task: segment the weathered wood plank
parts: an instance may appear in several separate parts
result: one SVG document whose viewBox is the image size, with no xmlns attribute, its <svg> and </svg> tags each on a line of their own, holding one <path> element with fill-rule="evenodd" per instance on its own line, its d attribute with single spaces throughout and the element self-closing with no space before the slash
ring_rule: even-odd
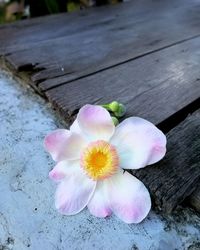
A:
<svg viewBox="0 0 200 250">
<path fill-rule="evenodd" d="M 200 212 L 200 186 L 199 184 L 195 191 L 191 194 L 187 200 L 187 204 L 188 202 L 196 211 Z"/>
<path fill-rule="evenodd" d="M 60 37 L 67 36 L 96 28 L 108 25 L 112 21 L 118 22 L 121 19 L 129 19 L 131 24 L 130 16 L 134 16 L 136 18 L 135 22 L 139 22 L 138 17 L 146 15 L 151 12 L 155 12 L 155 6 L 158 12 L 165 9 L 169 9 L 177 11 L 177 8 L 183 8 L 183 1 L 177 0 L 170 3 L 169 1 L 165 0 L 153 2 L 145 0 L 137 0 L 133 2 L 109 6 L 105 6 L 100 8 L 86 9 L 82 11 L 71 13 L 48 16 L 24 20 L 10 24 L 0 25 L 0 45 L 1 43 L 0 53 L 6 53 L 2 48 L 10 52 L 23 49 L 28 48 L 35 43 Z M 192 0 L 187 7 L 192 8 L 198 4 L 198 0 Z M 10 39 L 16 38 L 14 42 Z M 185 2 L 186 6 L 188 4 L 186 0 Z M 195 18 L 191 16 L 191 18 Z"/>
<path fill-rule="evenodd" d="M 175 46 L 130 62 L 79 80 L 52 89 L 45 92 L 46 96 L 61 113 L 67 120 L 73 114 L 82 106 L 87 103 L 105 103 L 114 100 L 118 100 L 125 104 L 127 108 L 127 116 L 136 115 L 141 116 L 150 120 L 156 124 L 158 124 L 193 102 L 199 97 L 200 89 L 200 73 L 199 69 L 200 55 L 200 37 Z M 46 85 L 41 82 L 40 87 L 46 89 Z"/>
<path fill-rule="evenodd" d="M 15 27 L 18 32 L 13 34 L 9 31 L 2 40 L 1 54 L 8 54 L 6 58 L 12 66 L 18 70 L 32 71 L 31 80 L 37 84 L 46 79 L 56 78 L 50 82 L 51 87 L 64 83 L 124 62 L 145 54 L 182 41 L 200 35 L 200 4 L 198 0 L 186 1 L 179 0 L 169 3 L 169 1 L 156 1 L 138 0 L 112 7 L 95 10 L 96 16 L 92 13 L 94 10 L 87 11 L 85 16 L 82 14 L 69 15 L 69 18 L 64 16 L 58 17 L 59 21 L 53 24 L 54 18 L 50 18 L 50 24 L 45 21 L 43 25 L 35 21 L 32 27 L 30 20 L 24 32 L 22 26 Z M 63 25 L 63 20 L 69 21 L 69 25 Z"/>
<path fill-rule="evenodd" d="M 44 42 L 52 41 L 53 39 L 70 36 L 76 33 L 83 32 L 84 30 L 91 29 L 96 25 L 103 25 L 111 20 L 109 16 L 102 16 L 101 12 L 104 8 L 103 6 L 100 11 L 97 9 L 90 10 L 86 9 L 83 11 L 77 11 L 79 12 L 52 15 L 41 17 L 18 21 L 11 24 L 0 25 L 0 43 L 1 45 L 0 50 L 0 54 L 3 55 L 21 50 L 27 49 L 31 47 L 36 44 Z M 103 18 L 99 21 L 99 15 Z M 94 22 L 90 22 L 91 19 Z M 13 38 L 15 42 L 13 44 Z"/>
<path fill-rule="evenodd" d="M 167 135 L 168 142 L 167 147 L 167 153 L 165 158 L 161 162 L 137 171 L 130 171 L 135 175 L 141 180 L 142 180 L 149 189 L 154 201 L 155 205 L 164 211 L 169 213 L 196 189 L 200 181 L 200 110 L 189 116 L 186 120 L 170 131 Z M 196 194 L 192 198 L 190 202 L 193 204 L 199 199 L 199 189 Z M 200 212 L 199 206 L 195 208 Z"/>
</svg>

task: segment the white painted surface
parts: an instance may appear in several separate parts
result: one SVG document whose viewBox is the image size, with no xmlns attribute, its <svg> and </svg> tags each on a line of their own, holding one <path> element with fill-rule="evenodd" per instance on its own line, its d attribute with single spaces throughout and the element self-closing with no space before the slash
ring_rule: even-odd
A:
<svg viewBox="0 0 200 250">
<path fill-rule="evenodd" d="M 54 198 L 55 186 L 48 178 L 48 172 L 55 165 L 43 148 L 43 138 L 50 131 L 58 127 L 62 127 L 58 117 L 53 113 L 44 100 L 27 88 L 18 83 L 3 71 L 0 75 L 0 249 L 7 249 L 22 250 L 26 249 L 41 250 L 52 250 L 57 249 L 62 250 L 75 249 L 88 250 L 93 249 L 112 250 L 133 250 L 137 249 L 144 250 L 160 250 L 187 249 L 192 250 L 200 249 L 200 218 L 191 211 L 187 209 L 178 209 L 173 216 L 166 218 L 152 212 L 150 214 L 144 222 L 138 225 L 127 225 L 120 221 L 114 216 L 107 219 L 98 219 L 89 214 L 87 209 L 75 216 L 68 217 L 58 214 L 54 207 Z"/>
</svg>

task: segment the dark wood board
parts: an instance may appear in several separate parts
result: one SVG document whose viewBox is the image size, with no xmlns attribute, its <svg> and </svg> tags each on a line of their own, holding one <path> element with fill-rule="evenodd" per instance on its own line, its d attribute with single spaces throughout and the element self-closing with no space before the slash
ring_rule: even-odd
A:
<svg viewBox="0 0 200 250">
<path fill-rule="evenodd" d="M 200 110 L 191 115 L 183 122 L 170 131 L 167 135 L 168 142 L 167 145 L 167 153 L 164 159 L 158 163 L 136 171 L 130 171 L 136 176 L 149 188 L 152 197 L 156 206 L 160 209 L 167 213 L 169 213 L 187 197 L 193 193 L 200 181 Z M 193 194 L 191 202 L 193 205 L 196 204 L 195 208 L 200 212 L 199 202 L 195 201 L 199 198 L 199 189 L 196 194 Z"/>
<path fill-rule="evenodd" d="M 197 211 L 200 212 L 200 181 L 198 186 L 192 194 L 188 197 L 187 202 L 188 203 Z"/>
<path fill-rule="evenodd" d="M 175 114 L 198 99 L 200 91 L 200 73 L 199 69 L 200 55 L 200 37 L 166 49 L 113 68 L 93 75 L 52 89 L 45 92 L 49 100 L 60 112 L 67 120 L 82 106 L 87 103 L 93 103 L 100 104 L 109 102 L 113 100 L 118 100 L 125 104 L 127 108 L 127 116 L 137 115 L 141 116 L 152 121 L 153 123 L 158 124 Z M 40 87 L 46 89 L 46 84 L 41 82 Z"/>
<path fill-rule="evenodd" d="M 104 27 L 113 22 L 117 22 L 123 19 L 126 23 L 129 18 L 129 24 L 134 23 L 141 22 L 141 20 L 145 21 L 145 16 L 152 15 L 152 11 L 155 14 L 159 12 L 166 14 L 170 11 L 180 14 L 178 9 L 188 10 L 185 22 L 187 18 L 190 23 L 189 25 L 197 25 L 198 21 L 194 12 L 195 11 L 194 7 L 198 7 L 198 0 L 191 0 L 189 3 L 185 0 L 178 0 L 171 2 L 167 0 L 147 1 L 149 0 L 135 0 L 128 3 L 126 3 L 109 6 L 105 6 L 97 8 L 87 9 L 72 13 L 54 15 L 20 21 L 12 23 L 13 24 L 0 25 L 0 45 L 1 43 L 0 52 L 3 54 L 19 50 L 26 48 L 30 48 L 30 46 L 46 40 L 52 40 L 56 38 L 67 36 L 93 29 L 99 28 L 99 26 Z M 141 15 L 144 19 L 138 19 Z M 12 41 L 13 37 L 16 41 Z"/>
<path fill-rule="evenodd" d="M 30 20 L 23 22 L 23 25 L 15 25 L 2 28 L 1 33 L 1 39 L 0 54 L 5 55 L 6 60 L 16 69 L 30 72 L 32 84 L 37 84 L 47 79 L 51 79 L 50 85 L 54 86 L 68 82 L 76 79 L 125 62 L 152 52 L 200 35 L 200 2 L 196 0 L 159 1 L 138 0 L 118 5 L 84 11 L 77 14 L 57 16 L 58 20 L 54 17 L 49 17 L 50 23 L 47 22 L 48 18 L 33 20 L 32 26 Z M 62 25 L 64 21 L 67 25 Z"/>
</svg>

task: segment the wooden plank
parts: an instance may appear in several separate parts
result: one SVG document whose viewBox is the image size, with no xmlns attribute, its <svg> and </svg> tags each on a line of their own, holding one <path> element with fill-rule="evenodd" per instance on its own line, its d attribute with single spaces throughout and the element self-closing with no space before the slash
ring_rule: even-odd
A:
<svg viewBox="0 0 200 250">
<path fill-rule="evenodd" d="M 45 94 L 48 98 L 66 119 L 70 119 L 73 114 L 82 106 L 87 103 L 106 103 L 113 100 L 118 100 L 125 104 L 127 108 L 127 116 L 137 115 L 150 120 L 156 124 L 160 123 L 167 119 L 198 99 L 200 91 L 200 73 L 199 69 L 200 55 L 200 37 L 192 40 L 158 52 L 130 62 L 79 80 L 46 91 Z M 40 87 L 46 89 L 46 85 L 41 83 Z"/>
<path fill-rule="evenodd" d="M 168 140 L 166 157 L 158 163 L 136 171 L 130 171 L 136 176 L 149 188 L 152 198 L 153 196 L 154 203 L 157 207 L 165 212 L 169 213 L 187 197 L 193 193 L 200 181 L 200 110 L 189 116 L 186 120 L 170 131 L 167 135 Z M 199 204 L 199 188 L 196 194 L 194 193 L 190 201 L 193 204 Z M 200 212 L 200 207 L 196 205 L 196 209 Z"/>
<path fill-rule="evenodd" d="M 136 0 L 133 2 L 120 4 L 116 5 L 100 7 L 100 8 L 85 9 L 85 10 L 72 13 L 54 15 L 24 20 L 10 24 L 0 25 L 0 42 L 1 46 L 0 50 L 2 54 L 7 52 L 2 50 L 3 47 L 8 52 L 10 52 L 23 49 L 28 48 L 35 43 L 56 38 L 65 36 L 69 36 L 75 33 L 79 33 L 89 29 L 89 30 L 104 26 L 109 24 L 110 22 L 115 21 L 115 22 L 121 19 L 130 19 L 130 17 L 134 15 L 138 23 L 138 16 L 142 16 L 147 15 L 151 12 L 155 12 L 155 7 L 163 11 L 164 8 L 169 9 L 169 8 L 174 9 L 180 8 L 181 4 L 183 5 L 183 1 L 179 0 L 174 1 L 170 3 L 169 1 L 165 0 L 160 1 L 152 2 L 145 0 Z M 196 1 L 192 0 L 189 5 L 189 9 L 197 5 Z M 15 42 L 11 41 L 14 37 Z M 187 1 L 184 2 L 187 4 Z"/>
<path fill-rule="evenodd" d="M 17 28 L 20 35 L 16 35 L 16 31 L 13 35 L 8 35 L 3 38 L 4 46 L 1 45 L 1 54 L 7 54 L 6 59 L 15 69 L 27 71 L 31 72 L 31 78 L 33 82 L 37 84 L 46 79 L 56 78 L 50 82 L 50 87 L 55 86 L 113 66 L 171 45 L 200 35 L 200 2 L 195 0 L 189 1 L 178 0 L 173 3 L 169 3 L 169 1 L 142 1 L 138 0 L 112 7 L 100 9 L 95 12 L 96 16 L 88 11 L 85 17 L 80 14 L 70 16 L 69 26 L 63 24 L 64 14 L 54 26 L 52 20 L 49 25 L 45 22 L 40 25 L 39 22 L 32 26 L 28 20 L 28 27 L 24 32 L 21 26 Z M 77 28 L 77 31 L 72 31 L 72 27 Z M 17 45 L 11 46 L 10 41 Z M 41 35 L 43 33 L 48 35 Z"/>
<path fill-rule="evenodd" d="M 200 184 L 196 189 L 189 197 L 187 200 L 187 204 L 188 202 L 196 211 L 200 212 Z"/>
<path fill-rule="evenodd" d="M 4 55 L 8 53 L 14 52 L 20 50 L 27 49 L 36 44 L 48 41 L 52 41 L 54 39 L 66 36 L 70 36 L 76 33 L 82 32 L 85 30 L 93 28 L 94 25 L 102 25 L 110 21 L 110 16 L 105 16 L 100 20 L 93 17 L 97 16 L 98 18 L 101 13 L 98 9 L 94 9 L 91 12 L 88 8 L 83 11 L 70 13 L 52 15 L 41 17 L 24 20 L 19 21 L 11 24 L 0 25 L 0 45 L 0 54 Z M 90 20 L 94 21 L 90 25 Z M 13 40 L 15 41 L 13 44 Z"/>
</svg>

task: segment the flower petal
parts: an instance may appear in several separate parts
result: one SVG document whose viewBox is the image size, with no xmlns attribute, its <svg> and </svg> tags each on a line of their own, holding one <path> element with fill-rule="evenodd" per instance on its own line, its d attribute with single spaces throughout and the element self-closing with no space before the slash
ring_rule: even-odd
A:
<svg viewBox="0 0 200 250">
<path fill-rule="evenodd" d="M 61 161 L 57 163 L 55 167 L 49 172 L 49 178 L 56 182 L 58 182 L 62 180 L 66 177 L 70 175 L 71 175 L 71 171 L 74 171 L 74 167 L 77 167 L 79 165 L 79 161 L 75 160 L 77 161 L 68 161 L 64 160 L 66 161 Z"/>
<path fill-rule="evenodd" d="M 115 129 L 112 119 L 108 111 L 102 107 L 97 105 L 91 105 L 87 104 L 81 108 L 78 114 L 77 119 L 80 128 L 87 136 L 93 140 L 109 140 L 113 134 Z"/>
<path fill-rule="evenodd" d="M 144 184 L 135 177 L 128 173 L 129 172 L 124 172 L 120 171 L 120 172 L 110 178 L 110 179 L 106 180 L 108 197 L 111 209 L 120 219 L 127 223 L 140 223 L 148 214 L 150 210 L 151 206 L 151 201 L 149 193 Z"/>
<path fill-rule="evenodd" d="M 87 205 L 93 194 L 96 186 L 96 182 L 91 179 L 88 178 L 83 172 L 81 168 L 77 167 L 78 168 L 75 167 L 73 171 L 69 171 L 71 172 L 71 176 L 69 176 L 69 178 L 64 179 L 58 186 L 56 191 L 55 200 L 55 205 L 59 212 L 66 215 L 73 215 L 78 213 Z"/>
<path fill-rule="evenodd" d="M 77 119 L 76 118 L 70 127 L 70 131 L 73 132 L 80 134 L 82 134 L 82 132 L 79 126 Z"/>
<path fill-rule="evenodd" d="M 118 151 L 120 158 L 120 166 L 125 169 L 138 169 L 154 163 L 162 159 L 166 152 L 166 137 L 155 125 L 144 119 L 137 117 L 132 117 L 125 120 L 120 124 L 117 127 L 114 135 L 111 139 L 111 144 L 115 145 Z"/>
<path fill-rule="evenodd" d="M 44 141 L 44 145 L 47 151 L 51 154 L 52 158 L 56 161 L 60 161 L 68 159 L 68 160 L 79 159 L 81 151 L 86 144 L 86 143 L 82 136 L 76 133 L 73 133 L 67 130 L 63 129 L 59 129 L 54 131 L 50 134 L 46 136 Z"/>
<path fill-rule="evenodd" d="M 87 206 L 91 214 L 92 214 L 97 217 L 101 217 L 103 218 L 111 215 L 112 212 L 109 206 L 109 205 L 105 192 L 104 182 L 98 182 L 97 186 L 93 195 Z"/>
</svg>

